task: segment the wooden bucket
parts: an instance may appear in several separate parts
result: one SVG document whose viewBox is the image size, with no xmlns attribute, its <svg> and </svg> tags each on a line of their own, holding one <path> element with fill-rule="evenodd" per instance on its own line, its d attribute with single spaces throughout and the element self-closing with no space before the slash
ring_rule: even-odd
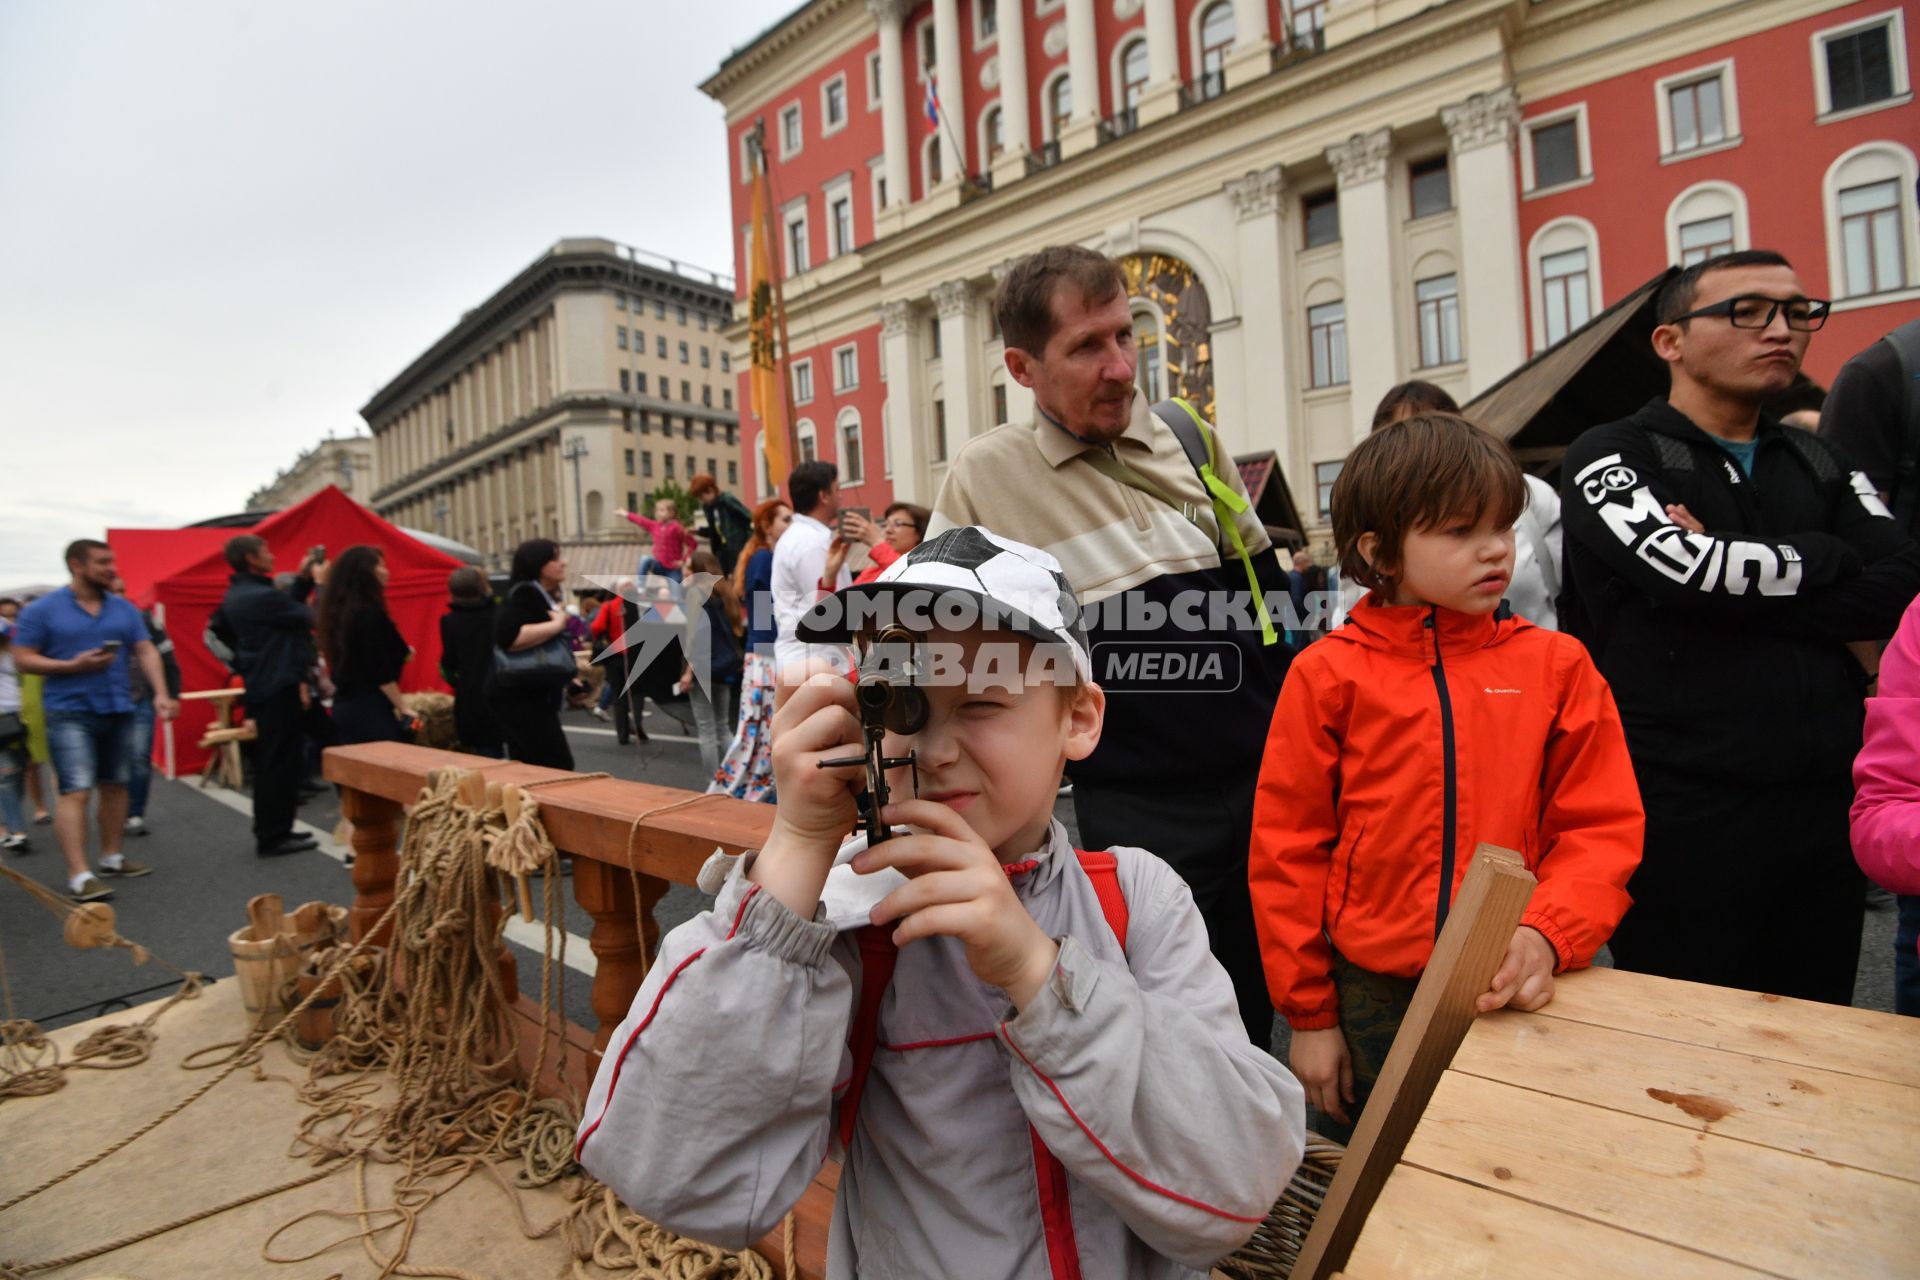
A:
<svg viewBox="0 0 1920 1280">
<path fill-rule="evenodd" d="M 230 934 L 229 945 L 242 994 L 244 1014 L 249 1030 L 273 1023 L 292 1007 L 289 997 L 306 958 L 318 948 L 330 946 L 346 931 L 347 908 L 313 901 L 296 910 L 275 936 L 263 937 L 252 923 Z"/>
<path fill-rule="evenodd" d="M 306 1050 L 318 1050 L 336 1034 L 335 1012 L 345 995 L 345 985 L 338 976 L 326 978 L 343 953 L 338 945 L 330 945 L 315 950 L 306 957 L 300 969 L 291 998 L 296 1007 L 317 991 L 319 995 L 296 1016 L 294 1024 L 295 1037 Z M 363 984 L 376 968 L 384 948 L 372 947 L 356 957 L 348 967 L 351 974 Z"/>
</svg>

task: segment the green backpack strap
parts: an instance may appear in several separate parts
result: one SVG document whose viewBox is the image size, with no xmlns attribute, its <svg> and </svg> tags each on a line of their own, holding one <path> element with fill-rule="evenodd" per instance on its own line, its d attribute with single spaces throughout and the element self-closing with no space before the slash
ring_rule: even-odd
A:
<svg viewBox="0 0 1920 1280">
<path fill-rule="evenodd" d="M 1234 554 L 1242 563 L 1261 624 L 1263 645 L 1273 646 L 1278 640 L 1257 576 L 1234 517 L 1248 509 L 1249 501 L 1236 489 L 1219 478 L 1215 470 L 1214 434 L 1194 407 L 1183 398 L 1174 398 L 1153 405 L 1153 414 L 1170 429 L 1178 440 L 1211 500 L 1218 527 L 1231 542 Z"/>
</svg>

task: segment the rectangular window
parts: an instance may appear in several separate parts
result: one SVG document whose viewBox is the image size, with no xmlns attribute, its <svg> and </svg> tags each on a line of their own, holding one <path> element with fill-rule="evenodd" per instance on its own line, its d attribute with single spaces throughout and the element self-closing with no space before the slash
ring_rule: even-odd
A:
<svg viewBox="0 0 1920 1280">
<path fill-rule="evenodd" d="M 1457 276 L 1450 274 L 1416 282 L 1417 325 L 1419 336 L 1420 364 L 1424 367 L 1456 363 L 1462 359 Z"/>
<path fill-rule="evenodd" d="M 628 332 L 625 326 L 618 326 L 616 333 L 616 343 L 619 350 L 628 350 Z"/>
<path fill-rule="evenodd" d="M 646 410 L 641 410 L 637 415 L 639 433 L 643 435 L 650 433 L 650 415 Z"/>
<path fill-rule="evenodd" d="M 709 420 L 704 423 L 704 437 L 706 442 L 710 444 L 715 442 L 715 423 Z"/>
<path fill-rule="evenodd" d="M 937 65 L 937 52 L 935 23 L 930 19 L 921 24 L 917 30 L 917 42 L 920 61 L 921 78 L 924 79 L 931 75 L 932 71 Z"/>
<path fill-rule="evenodd" d="M 1337 191 L 1328 190 L 1303 197 L 1302 208 L 1305 233 L 1304 244 L 1308 248 L 1339 242 L 1340 236 Z"/>
<path fill-rule="evenodd" d="M 686 471 L 686 475 L 690 479 L 697 474 L 696 460 L 694 455 L 685 455 Z"/>
<path fill-rule="evenodd" d="M 1676 86 L 1668 89 L 1668 102 L 1672 131 L 1673 151 L 1683 152 L 1725 141 L 1727 136 L 1721 76 L 1716 75 Z"/>
<path fill-rule="evenodd" d="M 838 130 L 845 125 L 847 118 L 847 96 L 845 75 L 841 75 L 825 83 L 822 89 L 822 136 Z"/>
<path fill-rule="evenodd" d="M 1830 111 L 1845 111 L 1892 98 L 1896 93 L 1891 43 L 1891 25 L 1890 21 L 1826 39 L 1823 43 Z"/>
<path fill-rule="evenodd" d="M 718 471 L 716 460 L 710 456 L 706 461 L 706 470 L 705 474 L 713 475 L 717 475 Z"/>
<path fill-rule="evenodd" d="M 665 359 L 668 353 L 667 349 L 668 345 L 665 335 L 657 335 L 656 340 L 656 353 L 658 358 Z"/>
<path fill-rule="evenodd" d="M 711 351 L 709 347 L 703 345 L 698 350 L 699 363 L 702 368 L 709 368 L 711 365 Z"/>
<path fill-rule="evenodd" d="M 690 364 L 690 347 L 687 341 L 682 340 L 678 342 L 678 350 L 679 362 L 683 364 Z"/>
<path fill-rule="evenodd" d="M 862 453 L 861 427 L 857 418 L 851 416 L 841 425 L 840 460 L 843 485 L 857 485 L 863 482 L 864 472 Z"/>
<path fill-rule="evenodd" d="M 671 400 L 671 385 L 669 380 L 663 375 L 658 383 L 658 397 L 663 400 Z"/>
<path fill-rule="evenodd" d="M 616 293 L 616 309 L 622 311 L 627 310 L 627 296 L 623 293 Z"/>
<path fill-rule="evenodd" d="M 1683 224 L 1678 229 L 1678 244 L 1680 252 L 1680 265 L 1687 266 L 1721 254 L 1732 252 L 1734 248 L 1734 229 L 1732 215 L 1720 215 Z"/>
<path fill-rule="evenodd" d="M 1900 200 L 1897 180 L 1892 179 L 1839 191 L 1838 204 L 1846 296 L 1853 297 L 1895 290 L 1905 284 L 1907 275 L 1900 221 Z"/>
<path fill-rule="evenodd" d="M 665 320 L 665 304 L 663 299 L 655 299 L 655 311 L 656 319 Z"/>
<path fill-rule="evenodd" d="M 688 321 L 688 312 L 687 307 L 683 304 L 676 304 L 676 313 L 677 323 L 684 327 Z"/>
<path fill-rule="evenodd" d="M 724 373 L 730 372 L 730 353 L 722 351 L 719 356 L 719 360 L 720 370 Z"/>
<path fill-rule="evenodd" d="M 727 482 L 730 487 L 738 486 L 738 464 L 736 459 L 730 459 L 727 464 Z"/>
<path fill-rule="evenodd" d="M 974 9 L 976 20 L 976 44 L 983 44 L 994 39 L 997 35 L 997 4 L 992 0 L 975 0 Z"/>
<path fill-rule="evenodd" d="M 664 473 L 666 478 L 671 480 L 676 478 L 676 470 L 675 466 L 676 460 L 674 455 L 666 454 L 664 457 Z"/>
<path fill-rule="evenodd" d="M 1550 188 L 1582 177 L 1578 134 L 1579 122 L 1576 117 L 1530 130 L 1529 142 L 1533 163 L 1534 188 Z"/>
<path fill-rule="evenodd" d="M 781 111 L 780 120 L 783 160 L 799 152 L 802 146 L 802 119 L 800 105 L 795 103 Z"/>
<path fill-rule="evenodd" d="M 722 394 L 722 406 L 724 410 L 733 410 L 733 393 L 731 389 L 723 389 Z"/>
<path fill-rule="evenodd" d="M 627 498 L 627 509 L 633 511 L 639 509 L 639 496 L 637 492 L 633 491 L 628 491 L 626 496 Z"/>
<path fill-rule="evenodd" d="M 868 111 L 881 109 L 883 100 L 883 90 L 881 84 L 881 56 L 877 51 L 868 54 L 866 60 L 866 102 Z"/>
<path fill-rule="evenodd" d="M 793 396 L 796 404 L 810 403 L 813 398 L 813 382 L 812 363 L 810 359 L 803 359 L 792 363 Z"/>
<path fill-rule="evenodd" d="M 654 475 L 654 455 L 649 452 L 641 456 L 641 476 L 645 479 L 651 479 Z"/>
<path fill-rule="evenodd" d="M 644 354 L 647 348 L 644 333 L 636 327 L 632 332 L 632 348 L 636 353 Z"/>
<path fill-rule="evenodd" d="M 833 198 L 829 206 L 832 252 L 836 256 L 850 252 L 854 246 L 854 228 L 851 210 L 851 198 L 849 194 L 843 194 Z"/>
<path fill-rule="evenodd" d="M 938 316 L 929 317 L 928 324 L 930 357 L 937 359 L 942 357 L 941 334 Z"/>
<path fill-rule="evenodd" d="M 631 449 L 624 450 L 625 460 L 625 470 L 628 475 L 634 474 L 636 465 L 635 458 L 635 451 Z"/>
<path fill-rule="evenodd" d="M 801 462 L 811 462 L 817 460 L 817 442 L 810 423 L 806 423 L 798 435 L 798 451 Z"/>
<path fill-rule="evenodd" d="M 1545 256 L 1541 260 L 1541 287 L 1546 341 L 1551 346 L 1591 319 L 1591 297 L 1587 249 L 1579 248 Z"/>
<path fill-rule="evenodd" d="M 838 348 L 834 353 L 835 367 L 835 390 L 844 392 L 858 387 L 858 370 L 857 347 L 851 345 Z"/>
<path fill-rule="evenodd" d="M 1311 387 L 1324 387 L 1344 384 L 1348 381 L 1344 301 L 1337 301 L 1308 308 L 1307 314 L 1311 361 Z"/>
<path fill-rule="evenodd" d="M 731 447 L 736 443 L 736 429 L 734 424 L 725 424 L 724 429 L 724 439 L 726 444 Z"/>
<path fill-rule="evenodd" d="M 679 397 L 682 402 L 691 403 L 690 385 L 687 380 L 683 379 L 680 382 L 680 390 Z"/>
<path fill-rule="evenodd" d="M 1316 463 L 1314 469 L 1318 518 L 1323 522 L 1329 521 L 1331 516 L 1331 503 L 1333 487 L 1344 465 L 1342 460 Z"/>
<path fill-rule="evenodd" d="M 803 273 L 809 269 L 807 222 L 804 211 L 788 216 L 786 227 L 787 241 L 787 276 L 792 277 Z"/>
<path fill-rule="evenodd" d="M 712 387 L 703 385 L 701 389 L 701 401 L 703 406 L 707 407 L 711 407 L 712 403 Z"/>
<path fill-rule="evenodd" d="M 620 390 L 623 392 L 629 392 L 631 388 L 631 375 L 630 371 L 624 369 L 619 371 Z"/>
<path fill-rule="evenodd" d="M 946 409 L 944 399 L 935 399 L 932 404 L 933 420 L 932 462 L 944 462 L 947 457 L 947 436 Z"/>
<path fill-rule="evenodd" d="M 704 312 L 700 312 L 696 314 L 697 325 L 700 331 L 705 333 L 709 328 L 709 316 Z"/>
<path fill-rule="evenodd" d="M 1448 158 L 1443 155 L 1408 166 L 1412 217 L 1420 218 L 1443 212 L 1452 208 Z"/>
<path fill-rule="evenodd" d="M 648 375 L 644 372 L 637 372 L 634 374 L 637 392 L 641 394 L 646 394 L 648 389 L 647 385 Z"/>
</svg>

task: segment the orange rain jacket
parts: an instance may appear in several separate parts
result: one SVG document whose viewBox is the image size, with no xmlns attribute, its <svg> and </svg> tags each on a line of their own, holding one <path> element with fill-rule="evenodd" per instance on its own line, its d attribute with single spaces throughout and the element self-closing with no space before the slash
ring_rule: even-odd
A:
<svg viewBox="0 0 1920 1280">
<path fill-rule="evenodd" d="M 1369 595 L 1340 627 L 1294 659 L 1271 722 L 1258 786 L 1250 860 L 1251 895 L 1273 1004 L 1297 1030 L 1339 1025 L 1331 952 L 1369 971 L 1402 976 L 1421 974 L 1476 845 L 1485 841 L 1520 852 L 1539 881 L 1522 920 L 1552 942 L 1560 970 L 1587 965 L 1630 905 L 1626 885 L 1641 856 L 1644 813 L 1613 696 L 1578 640 L 1515 618 L 1501 620 L 1428 606 L 1384 606 Z"/>
</svg>

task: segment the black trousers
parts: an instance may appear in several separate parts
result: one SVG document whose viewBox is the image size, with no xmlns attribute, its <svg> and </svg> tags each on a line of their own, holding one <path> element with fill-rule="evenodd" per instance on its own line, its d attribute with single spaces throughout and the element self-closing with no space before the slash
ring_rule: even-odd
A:
<svg viewBox="0 0 1920 1280">
<path fill-rule="evenodd" d="M 573 755 L 559 720 L 560 693 L 497 694 L 490 697 L 489 704 L 505 738 L 510 760 L 569 771 L 574 769 Z"/>
<path fill-rule="evenodd" d="M 1074 784 L 1074 805 L 1082 847 L 1096 851 L 1118 844 L 1145 848 L 1170 864 L 1188 885 L 1207 928 L 1211 950 L 1231 978 L 1242 1020 L 1251 1041 L 1263 1049 L 1270 1047 L 1274 1015 L 1261 961 L 1251 907 L 1248 877 L 1248 857 L 1256 776 L 1250 772 L 1243 780 L 1154 783 L 1121 787 Z"/>
<path fill-rule="evenodd" d="M 263 849 L 291 835 L 297 807 L 299 786 L 305 777 L 306 725 L 298 685 L 258 698 L 247 696 L 246 709 L 255 726 L 253 797 L 253 829 L 257 848 Z"/>
<path fill-rule="evenodd" d="M 1617 967 L 1667 977 L 1843 1005 L 1851 1003 L 1861 944 L 1865 881 L 1852 856 L 1847 825 L 1853 790 L 1845 777 L 1799 785 L 1757 785 L 1662 778 L 1654 769 L 1638 769 L 1648 822 L 1643 862 L 1628 886 L 1634 901 L 1610 943 Z"/>
</svg>

